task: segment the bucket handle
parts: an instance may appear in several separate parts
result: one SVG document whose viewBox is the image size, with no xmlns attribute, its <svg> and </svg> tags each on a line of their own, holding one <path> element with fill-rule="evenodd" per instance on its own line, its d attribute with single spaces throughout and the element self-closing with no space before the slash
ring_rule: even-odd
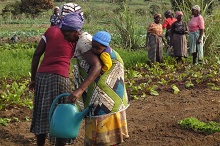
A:
<svg viewBox="0 0 220 146">
<path fill-rule="evenodd" d="M 61 98 L 66 96 L 70 96 L 70 93 L 63 93 L 59 95 L 54 99 L 54 100 L 50 108 L 49 115 L 49 124 L 51 121 L 52 115 L 54 108 L 55 105 L 57 101 Z"/>
</svg>

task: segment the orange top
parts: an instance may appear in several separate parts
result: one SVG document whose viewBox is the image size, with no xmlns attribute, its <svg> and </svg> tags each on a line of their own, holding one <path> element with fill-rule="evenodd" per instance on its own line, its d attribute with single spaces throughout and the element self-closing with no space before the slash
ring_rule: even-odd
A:
<svg viewBox="0 0 220 146">
<path fill-rule="evenodd" d="M 158 36 L 162 36 L 163 31 L 162 26 L 161 24 L 157 24 L 154 22 L 153 22 L 149 24 L 147 28 L 147 32 L 151 33 Z"/>
</svg>

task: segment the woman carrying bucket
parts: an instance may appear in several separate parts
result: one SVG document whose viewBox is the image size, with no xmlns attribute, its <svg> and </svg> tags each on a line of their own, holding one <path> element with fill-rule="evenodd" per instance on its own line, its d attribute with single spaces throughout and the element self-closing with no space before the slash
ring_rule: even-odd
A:
<svg viewBox="0 0 220 146">
<path fill-rule="evenodd" d="M 111 68 L 107 71 L 104 74 L 100 75 L 102 66 L 99 56 L 92 51 L 92 36 L 85 32 L 81 31 L 82 27 L 78 27 L 83 24 L 83 21 L 77 13 L 71 13 L 66 15 L 60 25 L 61 31 L 67 41 L 72 42 L 78 41 L 77 42 L 75 50 L 75 55 L 78 63 L 79 71 L 79 76 L 82 82 L 80 83 L 78 88 L 71 93 L 70 98 L 73 103 L 79 103 L 79 105 L 84 105 L 84 109 L 93 103 L 98 102 L 98 106 L 95 107 L 91 115 L 85 118 L 85 142 L 84 140 L 86 146 L 97 145 L 116 145 L 124 141 L 124 139 L 129 137 L 127 128 L 126 111 L 128 105 L 128 101 L 127 94 L 124 82 L 124 69 L 123 62 L 121 58 L 118 53 L 113 50 L 111 51 L 112 64 Z M 99 33 L 96 37 L 96 42 L 103 42 L 108 39 L 109 35 L 108 33 Z"/>
</svg>

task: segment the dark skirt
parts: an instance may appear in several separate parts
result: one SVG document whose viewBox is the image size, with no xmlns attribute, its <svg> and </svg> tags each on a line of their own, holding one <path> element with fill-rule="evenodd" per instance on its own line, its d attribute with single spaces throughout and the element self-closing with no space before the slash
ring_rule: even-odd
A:
<svg viewBox="0 0 220 146">
<path fill-rule="evenodd" d="M 53 101 L 59 94 L 64 93 L 70 93 L 71 91 L 71 84 L 69 78 L 64 77 L 59 75 L 47 73 L 37 73 L 36 78 L 35 84 L 34 99 L 34 106 L 33 110 L 31 126 L 30 131 L 37 135 L 42 134 L 48 134 L 49 132 L 49 113 L 50 107 Z M 58 102 L 67 102 L 67 100 L 66 99 L 62 99 Z"/>
<path fill-rule="evenodd" d="M 187 42 L 186 37 L 185 35 L 177 34 L 173 34 L 173 44 L 174 56 L 177 57 L 186 57 L 188 56 L 187 47 Z"/>
<path fill-rule="evenodd" d="M 163 60 L 163 46 L 162 37 L 159 37 L 155 35 L 151 34 L 149 36 L 149 45 L 150 47 L 148 51 L 148 57 L 150 61 L 154 63 L 155 62 L 162 62 Z"/>
</svg>

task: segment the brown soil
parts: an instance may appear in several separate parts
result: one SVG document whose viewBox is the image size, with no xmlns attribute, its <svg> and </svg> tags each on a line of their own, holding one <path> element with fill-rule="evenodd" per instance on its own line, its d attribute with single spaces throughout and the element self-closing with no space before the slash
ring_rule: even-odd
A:
<svg viewBox="0 0 220 146">
<path fill-rule="evenodd" d="M 207 88 L 196 88 L 198 89 L 183 90 L 178 94 L 176 95 L 169 92 L 163 92 L 158 96 L 152 96 L 148 95 L 145 99 L 134 100 L 130 101 L 130 106 L 127 111 L 127 116 L 129 132 L 130 137 L 123 143 L 119 145 L 123 146 L 199 146 L 220 146 L 220 133 L 209 134 L 200 133 L 185 129 L 181 128 L 178 124 L 178 121 L 190 117 L 194 117 L 204 122 L 208 122 L 213 121 L 220 122 L 219 110 L 220 104 L 220 91 L 213 91 Z M 0 113 L 1 117 L 9 117 L 7 118 L 17 117 L 20 122 L 13 121 L 7 126 L 0 126 L 0 146 L 29 146 L 36 145 L 36 140 L 33 134 L 29 132 L 30 123 L 27 117 L 31 118 L 31 110 L 24 108 L 14 108 L 7 111 L 1 111 Z M 74 144 L 77 146 L 83 146 L 83 129 L 84 127 L 82 123 L 82 127 L 78 137 Z"/>
</svg>

